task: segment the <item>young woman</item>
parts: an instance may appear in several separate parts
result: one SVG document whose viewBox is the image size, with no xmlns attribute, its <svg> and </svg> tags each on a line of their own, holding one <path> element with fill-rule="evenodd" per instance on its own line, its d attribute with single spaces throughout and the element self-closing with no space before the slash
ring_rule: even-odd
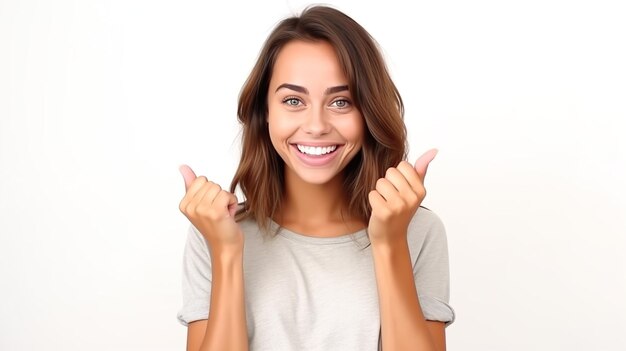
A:
<svg viewBox="0 0 626 351">
<path fill-rule="evenodd" d="M 191 222 L 184 258 L 183 286 L 184 304 L 177 318 L 188 327 L 187 350 L 376 350 L 445 350 L 445 327 L 454 321 L 454 312 L 448 304 L 449 290 L 447 243 L 444 228 L 436 214 L 419 206 L 426 193 L 423 183 L 426 170 L 437 150 L 429 150 L 412 165 L 406 162 L 406 132 L 403 120 L 403 103 L 372 37 L 355 21 L 332 7 L 309 7 L 299 16 L 283 20 L 269 36 L 239 98 L 238 116 L 243 128 L 241 161 L 228 192 L 184 165 L 180 167 L 187 189 L 179 208 Z M 240 205 L 233 192 L 239 187 L 246 199 Z"/>
</svg>

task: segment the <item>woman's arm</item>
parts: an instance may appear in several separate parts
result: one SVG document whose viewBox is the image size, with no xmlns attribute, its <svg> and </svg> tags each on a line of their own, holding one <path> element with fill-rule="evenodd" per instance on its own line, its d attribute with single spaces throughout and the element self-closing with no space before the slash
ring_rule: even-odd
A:
<svg viewBox="0 0 626 351">
<path fill-rule="evenodd" d="M 248 350 L 248 340 L 245 314 L 243 268 L 243 250 L 223 250 L 219 251 L 214 248 L 212 254 L 213 279 L 208 320 L 197 321 L 189 324 L 188 328 L 187 351 L 216 350 Z"/>
<path fill-rule="evenodd" d="M 248 342 L 244 298 L 243 259 L 244 237 L 239 225 L 234 219 L 238 201 L 235 195 L 221 189 L 219 185 L 209 181 L 203 176 L 197 177 L 189 166 L 181 165 L 180 170 L 185 182 L 186 193 L 179 205 L 180 209 L 205 239 L 210 251 L 212 280 L 208 318 L 205 323 L 197 323 L 189 326 L 188 333 L 187 349 L 191 351 L 210 350 L 226 350 L 233 351 L 248 350 Z"/>
<path fill-rule="evenodd" d="M 441 327 L 426 321 L 420 306 L 413 273 L 407 237 L 408 224 L 426 195 L 423 183 L 428 166 L 438 151 L 434 149 L 428 151 L 417 160 L 414 167 L 403 160 L 397 167 L 388 168 L 384 178 L 377 180 L 376 188 L 369 193 L 369 201 L 372 207 L 372 212 L 368 226 L 369 237 L 371 242 L 378 292 L 381 321 L 382 347 L 384 351 L 406 350 L 445 351 L 445 335 Z"/>
<path fill-rule="evenodd" d="M 372 245 L 372 249 L 379 297 L 383 350 L 425 350 L 446 351 L 444 323 L 426 321 L 421 310 L 415 285 L 407 241 L 405 240 L 389 244 Z"/>
</svg>

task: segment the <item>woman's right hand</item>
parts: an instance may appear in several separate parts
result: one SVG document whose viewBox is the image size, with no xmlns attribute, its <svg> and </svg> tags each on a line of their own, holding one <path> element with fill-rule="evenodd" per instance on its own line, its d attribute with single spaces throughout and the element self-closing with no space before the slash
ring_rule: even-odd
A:
<svg viewBox="0 0 626 351">
<path fill-rule="evenodd" d="M 235 195 L 222 189 L 219 185 L 210 181 L 204 176 L 197 176 L 188 165 L 180 165 L 179 170 L 184 178 L 186 193 L 179 205 L 180 210 L 201 233 L 213 249 L 241 249 L 243 245 L 243 236 L 240 226 L 235 220 L 235 214 L 238 205 L 238 201 Z"/>
</svg>

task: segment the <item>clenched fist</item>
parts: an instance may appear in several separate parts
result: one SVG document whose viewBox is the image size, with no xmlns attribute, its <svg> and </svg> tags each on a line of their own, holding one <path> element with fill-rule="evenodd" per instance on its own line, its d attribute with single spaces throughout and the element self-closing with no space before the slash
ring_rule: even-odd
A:
<svg viewBox="0 0 626 351">
<path fill-rule="evenodd" d="M 235 221 L 235 217 L 238 201 L 235 195 L 222 189 L 219 185 L 210 181 L 204 176 L 197 176 L 189 166 L 183 165 L 178 168 L 184 178 L 186 193 L 179 205 L 179 209 L 204 236 L 212 250 L 231 249 L 241 249 L 243 245 L 243 236 L 239 224 Z"/>
<path fill-rule="evenodd" d="M 395 242 L 406 237 L 408 225 L 426 195 L 424 180 L 429 163 L 433 160 L 437 153 L 437 149 L 431 149 L 422 155 L 413 166 L 404 160 L 396 167 L 390 167 L 386 172 L 385 177 L 378 179 L 375 189 L 369 192 L 369 201 L 372 208 L 372 212 L 368 226 L 368 230 L 372 244 Z"/>
</svg>

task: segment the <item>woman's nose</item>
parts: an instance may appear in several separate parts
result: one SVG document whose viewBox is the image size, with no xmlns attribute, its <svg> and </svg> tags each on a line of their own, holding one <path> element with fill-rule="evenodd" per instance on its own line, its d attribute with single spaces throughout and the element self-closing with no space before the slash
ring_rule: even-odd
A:
<svg viewBox="0 0 626 351">
<path fill-rule="evenodd" d="M 329 133 L 331 128 L 331 125 L 328 120 L 327 111 L 322 107 L 317 108 L 311 108 L 307 114 L 306 118 L 303 124 L 303 129 L 307 134 L 316 135 L 323 135 Z"/>
</svg>

